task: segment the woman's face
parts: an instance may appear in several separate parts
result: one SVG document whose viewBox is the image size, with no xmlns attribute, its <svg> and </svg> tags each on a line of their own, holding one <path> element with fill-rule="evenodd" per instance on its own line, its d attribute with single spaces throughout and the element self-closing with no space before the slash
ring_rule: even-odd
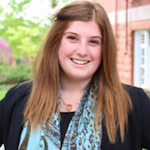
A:
<svg viewBox="0 0 150 150">
<path fill-rule="evenodd" d="M 83 21 L 72 21 L 69 25 L 69 26 L 65 31 L 62 37 L 60 45 L 58 52 L 58 58 L 61 69 L 60 74 L 61 72 L 61 78 L 69 79 L 74 80 L 79 80 L 81 81 L 86 80 L 90 80 L 100 65 L 102 57 L 102 36 L 98 26 L 96 22 L 94 21 L 85 22 Z"/>
</svg>

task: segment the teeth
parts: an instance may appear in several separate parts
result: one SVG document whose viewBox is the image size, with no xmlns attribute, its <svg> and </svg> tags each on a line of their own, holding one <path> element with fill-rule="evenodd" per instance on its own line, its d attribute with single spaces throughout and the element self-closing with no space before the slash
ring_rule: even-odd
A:
<svg viewBox="0 0 150 150">
<path fill-rule="evenodd" d="M 89 62 L 90 61 L 84 61 L 72 59 L 71 60 L 77 64 L 85 64 Z"/>
</svg>

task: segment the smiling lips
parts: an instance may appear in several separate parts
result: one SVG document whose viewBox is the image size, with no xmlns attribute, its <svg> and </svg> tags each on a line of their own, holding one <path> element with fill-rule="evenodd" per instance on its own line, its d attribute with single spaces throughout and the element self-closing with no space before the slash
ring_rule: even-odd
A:
<svg viewBox="0 0 150 150">
<path fill-rule="evenodd" d="M 74 63 L 82 65 L 85 64 L 89 63 L 90 61 L 85 60 L 81 60 L 71 59 Z"/>
</svg>

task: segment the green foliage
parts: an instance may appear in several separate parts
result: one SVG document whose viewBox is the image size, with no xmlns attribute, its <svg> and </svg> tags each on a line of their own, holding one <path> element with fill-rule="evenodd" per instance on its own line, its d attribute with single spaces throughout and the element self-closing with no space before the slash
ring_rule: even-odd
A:
<svg viewBox="0 0 150 150">
<path fill-rule="evenodd" d="M 8 29 L 6 32 L 6 34 L 10 36 L 12 38 L 9 38 L 10 47 L 13 49 L 13 56 L 17 59 L 25 59 L 34 58 L 37 52 L 38 47 L 37 49 L 38 44 L 36 44 L 36 40 L 33 39 L 38 35 L 38 30 L 35 26 L 35 28 L 31 28 L 23 26 L 16 26 L 18 27 Z"/>
<path fill-rule="evenodd" d="M 57 6 L 58 0 L 51 0 L 51 7 L 54 8 Z"/>
<path fill-rule="evenodd" d="M 60 1 L 58 0 L 50 0 L 48 4 L 49 8 L 50 7 L 49 11 L 47 14 L 43 15 L 43 18 L 42 18 L 38 16 L 34 16 L 32 17 L 33 19 L 31 20 L 27 19 L 26 16 L 27 10 L 33 1 L 34 0 L 9 0 L 7 5 L 7 9 L 1 5 L 0 6 L 0 37 L 4 39 L 9 45 L 12 51 L 14 59 L 18 59 L 23 60 L 23 59 L 28 60 L 26 59 L 34 58 L 45 36 L 51 25 L 52 21 L 50 18 L 50 9 L 54 8 L 58 5 Z M 72 1 L 70 0 L 62 0 L 63 3 L 66 3 Z M 36 6 L 35 7 L 35 9 L 39 9 Z M 6 0 L 1 0 L 4 1 Z"/>
<path fill-rule="evenodd" d="M 0 84 L 14 84 L 19 83 L 33 79 L 32 78 L 32 74 L 31 67 L 29 66 L 23 65 L 19 65 L 15 67 L 13 67 L 6 65 L 1 65 L 0 68 Z"/>
<path fill-rule="evenodd" d="M 38 17 L 34 17 L 34 19 L 33 20 L 29 20 L 24 17 L 27 9 L 29 6 L 32 0 L 10 0 L 7 6 L 7 9 L 3 8 L 3 6 L 0 6 L 0 33 L 1 33 L 0 37 L 4 39 L 4 40 L 8 42 L 13 54 L 14 58 L 17 59 L 26 59 L 34 58 L 40 45 L 41 45 L 42 41 L 46 34 L 50 26 L 50 19 L 47 17 L 42 16 L 45 20 L 39 19 Z M 46 20 L 47 22 L 49 21 L 48 25 L 43 25 L 43 22 Z"/>
<path fill-rule="evenodd" d="M 4 97 L 7 92 L 11 87 L 15 86 L 15 84 L 2 84 L 4 85 L 0 84 L 0 99 L 1 101 L 3 97 L 4 99 Z"/>
<path fill-rule="evenodd" d="M 0 100 L 4 97 L 7 91 L 0 91 Z"/>
</svg>

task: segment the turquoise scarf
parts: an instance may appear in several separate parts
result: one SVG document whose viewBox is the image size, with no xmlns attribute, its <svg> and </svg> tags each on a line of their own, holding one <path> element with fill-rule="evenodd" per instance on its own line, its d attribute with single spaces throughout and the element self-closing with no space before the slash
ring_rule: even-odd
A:
<svg viewBox="0 0 150 150">
<path fill-rule="evenodd" d="M 93 150 L 101 150 L 102 131 L 101 118 L 101 114 L 100 117 L 99 123 L 98 134 L 96 131 L 94 127 L 95 109 L 97 97 L 97 84 L 93 82 L 92 81 L 85 91 L 81 101 L 78 108 L 75 113 L 70 122 L 66 133 L 65 136 L 61 150 L 86 150 L 84 149 Z M 60 150 L 61 145 L 60 136 L 61 138 L 60 131 L 60 119 L 58 113 L 55 113 L 53 117 L 52 121 L 49 125 L 49 129 L 47 130 L 46 124 L 34 133 L 32 132 L 33 130 L 32 126 L 29 126 L 27 122 L 25 124 L 21 134 L 21 137 L 19 145 L 18 150 Z M 60 103 L 60 96 L 58 99 L 58 103 Z"/>
</svg>

